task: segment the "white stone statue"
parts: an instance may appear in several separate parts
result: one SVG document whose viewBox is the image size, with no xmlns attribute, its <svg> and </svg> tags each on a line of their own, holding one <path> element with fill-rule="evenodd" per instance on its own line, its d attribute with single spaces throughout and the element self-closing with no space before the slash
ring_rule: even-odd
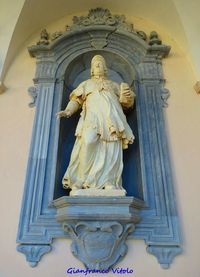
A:
<svg viewBox="0 0 200 277">
<path fill-rule="evenodd" d="M 84 81 L 70 94 L 70 100 L 65 110 L 57 113 L 57 117 L 69 117 L 77 111 L 82 108 L 81 115 L 75 132 L 76 140 L 72 152 L 70 162 L 62 181 L 64 189 L 71 188 L 70 196 L 82 195 L 87 196 L 124 196 L 126 192 L 122 185 L 123 155 L 123 149 L 128 149 L 128 144 L 132 144 L 134 140 L 134 136 L 131 129 L 128 124 L 122 109 L 128 109 L 133 106 L 135 94 L 126 83 L 119 84 L 107 79 L 107 69 L 105 59 L 100 55 L 95 55 L 91 62 L 91 79 Z"/>
</svg>

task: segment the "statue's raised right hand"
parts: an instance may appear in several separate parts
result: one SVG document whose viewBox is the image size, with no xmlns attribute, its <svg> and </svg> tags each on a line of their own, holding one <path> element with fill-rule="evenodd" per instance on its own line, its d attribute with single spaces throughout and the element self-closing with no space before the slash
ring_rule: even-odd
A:
<svg viewBox="0 0 200 277">
<path fill-rule="evenodd" d="M 69 118 L 71 115 L 71 111 L 69 110 L 63 110 L 65 111 L 61 111 L 57 113 L 56 114 L 57 118 L 65 117 Z"/>
</svg>

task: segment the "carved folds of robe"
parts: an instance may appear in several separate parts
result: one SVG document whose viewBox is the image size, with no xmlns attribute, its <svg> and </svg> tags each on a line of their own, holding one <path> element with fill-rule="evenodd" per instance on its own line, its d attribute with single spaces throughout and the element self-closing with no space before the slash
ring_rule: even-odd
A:
<svg viewBox="0 0 200 277">
<path fill-rule="evenodd" d="M 93 78 L 83 82 L 70 94 L 70 100 L 78 102 L 82 110 L 81 115 L 76 130 L 76 140 L 73 148 L 69 165 L 63 178 L 63 187 L 77 189 L 85 188 L 108 189 L 122 189 L 121 178 L 123 167 L 123 159 L 122 150 L 128 148 L 128 144 L 133 143 L 134 137 L 131 129 L 128 124 L 125 116 L 122 107 L 127 107 L 127 103 L 120 103 L 119 99 L 120 95 L 120 86 L 113 81 L 102 78 L 97 78 L 93 77 Z"/>
</svg>

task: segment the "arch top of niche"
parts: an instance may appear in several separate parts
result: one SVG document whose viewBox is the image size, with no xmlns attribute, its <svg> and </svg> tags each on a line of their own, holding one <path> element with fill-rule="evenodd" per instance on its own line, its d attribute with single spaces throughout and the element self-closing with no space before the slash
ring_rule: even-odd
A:
<svg viewBox="0 0 200 277">
<path fill-rule="evenodd" d="M 173 184 L 167 140 L 163 107 L 167 107 L 168 90 L 164 86 L 165 82 L 162 69 L 162 59 L 168 55 L 170 47 L 163 44 L 156 32 L 152 31 L 149 36 L 142 31 L 134 29 L 131 23 L 127 23 L 124 16 L 112 15 L 108 9 L 97 8 L 89 11 L 88 16 L 74 17 L 72 26 L 66 26 L 66 31 L 49 34 L 46 29 L 42 30 L 39 40 L 36 44 L 28 48 L 29 53 L 37 60 L 33 86 L 28 89 L 33 98 L 33 102 L 29 104 L 36 107 L 35 121 L 32 136 L 23 201 L 17 239 L 19 251 L 25 254 L 27 259 L 31 266 L 36 266 L 43 255 L 51 250 L 51 245 L 54 238 L 75 236 L 80 231 L 87 235 L 88 230 L 97 229 L 101 231 L 109 228 L 115 238 L 112 255 L 103 266 L 107 267 L 114 264 L 125 255 L 126 251 L 120 251 L 126 248 L 125 241 L 127 237 L 141 239 L 145 241 L 149 253 L 155 255 L 163 268 L 168 268 L 175 256 L 181 252 L 179 230 L 179 224 L 173 188 Z M 115 206 L 118 216 L 107 214 L 107 222 L 99 221 L 99 225 L 91 222 L 93 218 L 90 212 L 90 208 L 97 199 L 84 200 L 73 199 L 67 196 L 55 198 L 54 192 L 57 173 L 56 168 L 59 163 L 58 154 L 60 139 L 60 123 L 56 119 L 55 114 L 61 109 L 66 90 L 65 83 L 67 71 L 76 60 L 86 59 L 83 67 L 88 68 L 89 56 L 95 53 L 99 53 L 108 57 L 109 68 L 122 75 L 126 82 L 134 86 L 137 102 L 136 107 L 141 176 L 143 200 L 131 196 L 116 200 L 111 199 L 99 200 L 96 212 L 105 211 L 105 204 L 110 211 Z M 87 266 L 88 262 L 84 254 L 86 250 L 81 248 L 81 243 L 75 239 L 72 246 L 78 258 Z M 87 211 L 89 218 L 82 218 L 84 222 L 79 222 L 77 211 L 67 209 L 79 205 Z M 67 222 L 66 211 L 71 217 L 71 223 Z M 136 226 L 129 225 L 132 221 L 137 222 Z M 112 65 L 112 57 L 117 60 Z M 136 213 L 141 208 L 140 216 Z M 64 218 L 63 229 L 61 222 Z M 91 264 L 95 267 L 100 265 Z M 133 221 L 133 211 L 135 217 Z M 118 254 L 123 252 L 123 256 Z"/>
<path fill-rule="evenodd" d="M 65 26 L 65 31 L 55 32 L 51 34 L 45 29 L 42 30 L 39 41 L 34 45 L 28 48 L 30 55 L 37 58 L 41 58 L 43 56 L 54 56 L 54 60 L 59 60 L 63 52 L 66 52 L 66 48 L 73 47 L 75 51 L 81 49 L 91 48 L 99 50 L 102 49 L 107 49 L 109 46 L 117 49 L 124 49 L 124 52 L 128 52 L 127 57 L 132 53 L 137 58 L 134 62 L 139 63 L 146 54 L 150 53 L 158 56 L 161 58 L 166 57 L 169 53 L 171 46 L 163 45 L 156 31 L 153 31 L 148 35 L 144 32 L 140 30 L 135 30 L 132 23 L 128 23 L 124 15 L 112 15 L 109 9 L 97 8 L 89 10 L 88 16 L 79 16 L 81 17 L 74 16 L 72 26 Z M 77 37 L 79 38 L 77 42 Z"/>
</svg>

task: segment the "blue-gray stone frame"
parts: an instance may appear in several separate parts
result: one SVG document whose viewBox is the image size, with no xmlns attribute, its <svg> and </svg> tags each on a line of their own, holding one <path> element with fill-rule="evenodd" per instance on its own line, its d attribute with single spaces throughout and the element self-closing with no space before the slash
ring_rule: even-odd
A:
<svg viewBox="0 0 200 277">
<path fill-rule="evenodd" d="M 144 240 L 147 246 L 147 252 L 155 255 L 163 268 L 168 268 L 174 257 L 181 252 L 178 220 L 169 155 L 163 107 L 165 107 L 168 92 L 165 88 L 161 61 L 163 57 L 167 56 L 170 50 L 169 46 L 156 44 L 150 45 L 136 33 L 105 25 L 99 26 L 94 25 L 66 32 L 47 45 L 35 45 L 29 48 L 29 53 L 38 60 L 34 82 L 37 93 L 34 102 L 36 106 L 35 117 L 25 185 L 20 220 L 17 238 L 18 251 L 23 252 L 31 266 L 36 266 L 42 255 L 50 251 L 53 239 L 64 237 L 69 238 L 68 234 L 64 232 L 61 225 L 55 220 L 56 210 L 52 203 L 54 199 L 54 194 L 59 135 L 59 122 L 54 115 L 60 110 L 63 96 L 65 74 L 66 70 L 72 61 L 81 55 L 91 52 L 96 53 L 104 53 L 117 56 L 123 60 L 133 74 L 133 78 L 137 100 L 136 106 L 140 154 L 143 198 L 145 206 L 141 213 L 142 220 L 136 227 L 135 232 L 129 235 L 128 239 L 139 239 Z"/>
</svg>

